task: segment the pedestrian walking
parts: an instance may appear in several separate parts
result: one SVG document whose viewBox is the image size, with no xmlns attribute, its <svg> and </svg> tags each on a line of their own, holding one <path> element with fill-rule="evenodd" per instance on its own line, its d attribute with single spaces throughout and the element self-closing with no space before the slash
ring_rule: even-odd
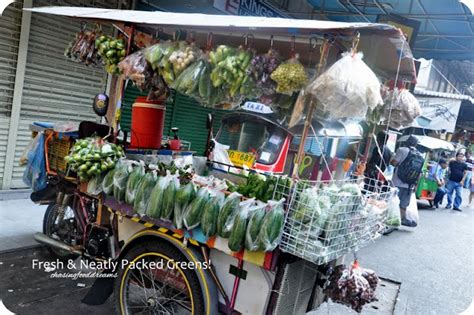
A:
<svg viewBox="0 0 474 315">
<path fill-rule="evenodd" d="M 465 161 L 467 165 L 468 169 L 468 171 L 465 182 L 464 183 L 464 188 L 469 189 L 471 188 L 471 181 L 473 173 L 474 165 L 474 157 L 473 159 L 472 154 L 470 151 L 466 151 L 465 156 Z"/>
<path fill-rule="evenodd" d="M 447 186 L 447 196 L 448 202 L 446 208 L 450 210 L 453 205 L 453 210 L 462 211 L 460 207 L 462 203 L 462 188 L 468 172 L 468 168 L 466 163 L 464 161 L 465 154 L 460 150 L 456 155 L 456 158 L 449 163 L 449 174 Z M 453 191 L 455 193 L 454 204 L 453 201 Z"/>
<path fill-rule="evenodd" d="M 396 167 L 392 180 L 393 184 L 399 189 L 398 195 L 400 202 L 401 224 L 406 226 L 413 227 L 417 227 L 417 222 L 410 221 L 406 217 L 406 209 L 409 208 L 411 196 L 422 172 L 422 168 L 424 163 L 424 159 L 416 148 L 419 139 L 412 135 L 407 138 L 405 146 L 399 148 L 390 163 Z"/>
<path fill-rule="evenodd" d="M 434 168 L 432 173 L 431 175 L 436 182 L 438 186 L 433 203 L 436 209 L 437 208 L 438 208 L 447 192 L 446 187 L 446 170 L 448 166 L 448 164 L 446 160 L 441 158 Z"/>
<path fill-rule="evenodd" d="M 387 139 L 388 135 L 385 131 L 382 131 L 377 134 L 375 145 L 365 171 L 365 189 L 369 191 L 374 191 L 377 187 L 379 185 L 385 184 L 385 178 L 383 175 L 383 173 L 390 164 L 391 158 L 393 154 L 386 144 Z"/>
</svg>

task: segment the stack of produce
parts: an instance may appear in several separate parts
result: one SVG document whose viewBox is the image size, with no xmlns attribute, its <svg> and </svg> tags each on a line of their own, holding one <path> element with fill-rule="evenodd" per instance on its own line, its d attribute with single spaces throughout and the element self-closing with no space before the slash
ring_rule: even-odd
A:
<svg viewBox="0 0 474 315">
<path fill-rule="evenodd" d="M 77 33 L 75 39 L 71 42 L 69 44 L 65 51 L 64 55 L 68 58 L 74 61 L 79 62 L 85 63 L 87 65 L 94 64 L 94 65 L 99 63 L 98 50 L 94 43 L 99 39 L 96 38 L 100 38 L 103 36 L 97 31 L 82 31 Z"/>
<path fill-rule="evenodd" d="M 281 64 L 271 73 L 270 78 L 277 83 L 276 93 L 290 94 L 301 89 L 306 85 L 308 81 L 308 77 L 305 70 L 303 65 L 298 61 L 298 55 Z"/>
<path fill-rule="evenodd" d="M 87 180 L 102 173 L 114 168 L 117 160 L 125 155 L 122 148 L 114 144 L 107 142 L 101 138 L 97 137 L 91 137 L 89 138 L 83 139 L 76 141 L 69 155 L 64 158 L 71 168 L 72 170 L 77 172 L 80 179 L 83 180 Z"/>
<path fill-rule="evenodd" d="M 117 75 L 121 73 L 117 65 L 121 61 L 125 58 L 126 54 L 126 44 L 124 40 L 103 35 L 95 40 L 95 46 L 105 65 L 105 69 L 108 73 Z"/>
<path fill-rule="evenodd" d="M 349 267 L 342 265 L 335 267 L 328 280 L 328 284 L 324 290 L 324 292 L 332 301 L 349 306 L 357 312 L 360 313 L 364 305 L 376 300 L 375 291 L 379 280 L 374 271 L 361 268 L 356 261 L 351 267 Z"/>
<path fill-rule="evenodd" d="M 279 200 L 283 198 L 287 198 L 287 191 L 289 188 L 291 182 L 290 178 L 286 177 L 266 176 L 261 174 L 255 173 L 250 173 L 247 178 L 246 182 L 237 186 L 230 186 L 229 189 L 230 192 L 236 191 L 246 197 L 250 198 L 254 198 L 261 201 L 265 202 L 274 197 L 275 200 Z M 275 196 L 272 195 L 275 193 Z"/>
</svg>

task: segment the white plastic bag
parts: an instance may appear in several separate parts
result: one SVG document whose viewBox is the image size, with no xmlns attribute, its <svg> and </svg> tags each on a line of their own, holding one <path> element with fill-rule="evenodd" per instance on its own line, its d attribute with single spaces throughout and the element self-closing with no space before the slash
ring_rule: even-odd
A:
<svg viewBox="0 0 474 315">
<path fill-rule="evenodd" d="M 421 109 L 418 101 L 415 96 L 405 89 L 399 89 L 395 88 L 394 90 L 387 93 L 384 99 L 384 117 L 386 121 L 388 121 L 389 126 L 396 129 L 399 129 L 403 127 L 410 126 L 413 122 L 421 113 Z"/>
<path fill-rule="evenodd" d="M 384 103 L 380 91 L 380 83 L 373 71 L 362 61 L 363 53 L 354 54 L 347 52 L 343 54 L 342 58 L 335 63 L 325 72 L 313 81 L 308 87 L 308 91 L 318 101 L 318 106 L 328 118 L 335 119 L 346 118 L 350 117 L 357 118 L 362 118 L 366 116 L 368 108 L 372 109 Z"/>
<path fill-rule="evenodd" d="M 406 219 L 415 223 L 418 225 L 419 219 L 417 202 L 416 197 L 414 191 L 411 195 L 410 199 L 410 203 L 407 209 L 406 210 Z"/>
<path fill-rule="evenodd" d="M 212 153 L 211 160 L 219 163 L 213 163 L 214 168 L 223 170 L 227 170 L 228 168 L 229 167 L 225 165 L 233 165 L 233 164 L 230 159 L 227 151 L 230 147 L 228 145 L 224 145 L 220 143 L 213 139 L 214 145 L 214 149 Z M 220 164 L 221 163 L 226 164 L 224 165 Z"/>
<path fill-rule="evenodd" d="M 388 208 L 388 215 L 386 220 L 385 223 L 387 226 L 397 227 L 401 225 L 401 221 L 400 208 L 399 206 L 400 202 L 398 195 L 395 195 L 390 201 Z"/>
</svg>

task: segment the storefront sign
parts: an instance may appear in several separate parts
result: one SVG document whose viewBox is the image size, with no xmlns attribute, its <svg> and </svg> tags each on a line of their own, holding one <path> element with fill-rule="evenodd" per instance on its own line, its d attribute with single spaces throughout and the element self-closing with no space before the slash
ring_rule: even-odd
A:
<svg viewBox="0 0 474 315">
<path fill-rule="evenodd" d="M 254 16 L 275 17 L 288 17 L 284 13 L 267 3 L 261 0 L 240 0 L 240 4 L 238 14 L 244 16 Z"/>
<path fill-rule="evenodd" d="M 232 15 L 237 15 L 239 10 L 240 0 L 214 0 L 214 7 L 219 10 L 229 14 Z"/>
<path fill-rule="evenodd" d="M 422 128 L 434 130 L 445 130 L 448 132 L 454 132 L 459 111 L 460 110 L 461 100 L 435 97 L 424 97 L 416 96 L 419 102 L 421 109 L 421 116 L 416 119 L 412 126 Z"/>
</svg>

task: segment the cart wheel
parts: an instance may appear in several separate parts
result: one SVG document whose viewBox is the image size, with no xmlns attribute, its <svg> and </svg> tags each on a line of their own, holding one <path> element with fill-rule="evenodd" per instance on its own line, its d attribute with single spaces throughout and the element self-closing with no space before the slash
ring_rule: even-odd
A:
<svg viewBox="0 0 474 315">
<path fill-rule="evenodd" d="M 43 233 L 50 237 L 70 245 L 75 245 L 76 221 L 74 211 L 68 206 L 62 211 L 56 203 L 52 203 L 47 207 L 43 221 Z M 59 249 L 47 246 L 49 252 L 61 260 L 66 261 L 70 259 L 74 259 L 76 255 L 70 253 Z"/>
<path fill-rule="evenodd" d="M 194 270 L 181 268 L 173 262 L 188 262 L 178 249 L 167 243 L 152 241 L 147 241 L 134 246 L 124 257 L 122 261 L 129 263 L 124 267 L 119 269 L 118 276 L 115 280 L 114 297 L 115 310 L 117 314 L 133 314 L 137 313 L 148 314 L 194 314 L 199 315 L 204 314 L 204 300 L 199 281 Z"/>
</svg>

